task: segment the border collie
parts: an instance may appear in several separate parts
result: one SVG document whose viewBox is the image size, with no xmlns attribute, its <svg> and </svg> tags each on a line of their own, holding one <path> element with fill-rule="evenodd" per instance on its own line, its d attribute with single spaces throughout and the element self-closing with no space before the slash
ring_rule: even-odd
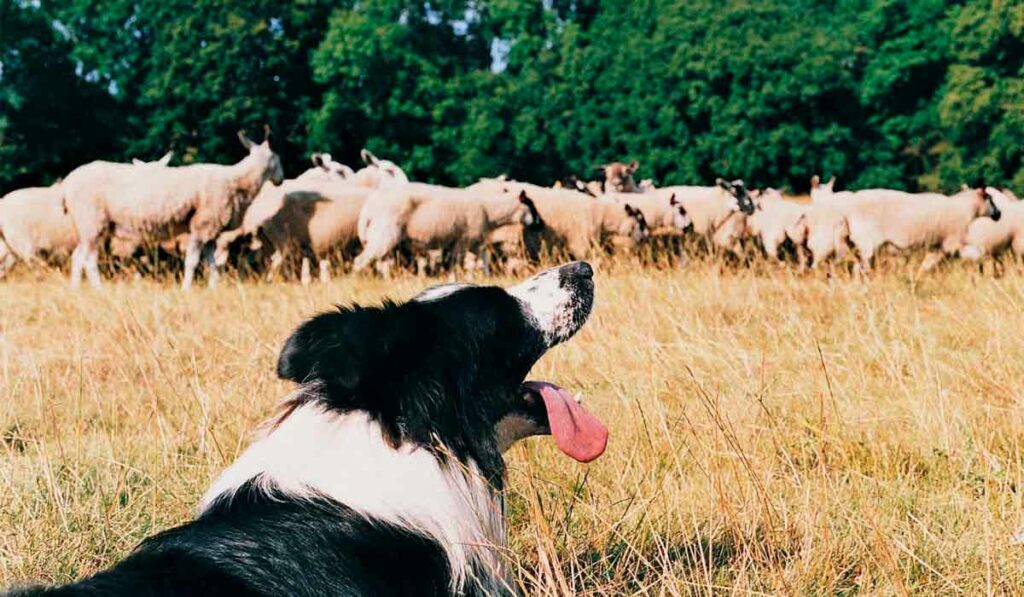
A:
<svg viewBox="0 0 1024 597">
<path fill-rule="evenodd" d="M 301 384 L 256 439 L 205 493 L 196 520 L 144 540 L 125 560 L 94 576 L 64 587 L 21 589 L 15 595 L 491 595 L 517 592 L 502 563 L 505 536 L 502 496 L 505 469 L 502 453 L 517 440 L 533 435 L 552 434 L 559 448 L 577 461 L 588 462 L 604 453 L 608 430 L 565 391 L 552 383 L 523 380 L 536 361 L 550 348 L 570 338 L 585 322 L 593 305 L 593 271 L 587 263 L 577 262 L 551 269 L 508 289 L 454 283 L 429 289 L 405 304 L 343 308 L 316 316 L 299 326 L 286 342 L 277 363 L 278 376 Z"/>
</svg>

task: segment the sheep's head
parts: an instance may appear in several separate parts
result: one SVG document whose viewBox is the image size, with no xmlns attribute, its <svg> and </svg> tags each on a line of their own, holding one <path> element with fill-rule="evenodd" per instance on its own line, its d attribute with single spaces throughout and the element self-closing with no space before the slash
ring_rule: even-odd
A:
<svg viewBox="0 0 1024 597">
<path fill-rule="evenodd" d="M 601 167 L 605 176 L 605 191 L 610 190 L 614 192 L 634 192 L 637 188 L 634 180 L 633 175 L 638 168 L 638 163 L 635 159 L 628 164 L 617 162 L 612 162 Z"/>
<path fill-rule="evenodd" d="M 810 193 L 812 201 L 817 200 L 824 196 L 831 195 L 834 193 L 834 186 L 837 178 L 833 175 L 827 183 L 821 183 L 821 179 L 818 175 L 814 175 L 811 179 L 811 189 Z"/>
<path fill-rule="evenodd" d="M 367 187 L 378 187 L 390 184 L 401 184 L 408 183 L 409 179 L 402 169 L 393 162 L 379 159 L 365 148 L 361 150 L 360 155 L 366 166 L 355 174 L 357 183 Z"/>
<path fill-rule="evenodd" d="M 265 135 L 264 141 L 258 144 L 247 137 L 245 130 L 239 131 L 238 136 L 241 143 L 249 152 L 249 156 L 262 166 L 263 181 L 269 180 L 275 185 L 280 185 L 284 179 L 283 167 L 279 157 L 270 147 L 270 127 L 265 125 L 264 129 Z"/>
<path fill-rule="evenodd" d="M 974 199 L 975 211 L 975 216 L 980 218 L 984 217 L 988 217 L 995 221 L 1000 221 L 1002 213 L 996 204 L 994 198 L 994 194 L 992 191 L 999 192 L 994 189 L 982 187 L 970 193 Z"/>
<path fill-rule="evenodd" d="M 747 215 L 753 214 L 755 210 L 755 206 L 750 194 L 746 188 L 744 182 L 740 179 L 729 181 L 720 178 L 716 180 L 716 185 L 728 193 L 730 199 L 730 209 L 733 211 L 739 211 Z"/>
<path fill-rule="evenodd" d="M 545 224 L 533 200 L 528 197 L 526 191 L 521 190 L 518 199 L 522 207 L 522 211 L 519 220 L 522 226 L 526 229 L 532 231 L 538 231 L 544 228 Z"/>
<path fill-rule="evenodd" d="M 669 198 L 669 204 L 673 210 L 673 227 L 681 231 L 688 231 L 693 229 L 693 222 L 684 205 L 676 199 L 674 192 Z"/>
<path fill-rule="evenodd" d="M 354 175 L 354 171 L 346 165 L 336 161 L 332 157 L 331 153 L 313 153 L 311 157 L 315 168 L 321 170 L 328 180 L 346 180 Z"/>
<path fill-rule="evenodd" d="M 650 232 L 648 224 L 641 210 L 627 203 L 623 205 L 624 210 L 627 216 L 626 223 L 626 232 L 625 236 L 627 236 L 637 243 L 642 242 L 650 236 Z"/>
</svg>

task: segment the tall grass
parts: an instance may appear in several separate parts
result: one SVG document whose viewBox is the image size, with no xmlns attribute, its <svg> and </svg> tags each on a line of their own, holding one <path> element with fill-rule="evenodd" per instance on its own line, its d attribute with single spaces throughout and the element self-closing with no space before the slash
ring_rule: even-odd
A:
<svg viewBox="0 0 1024 597">
<path fill-rule="evenodd" d="M 1024 586 L 1024 547 L 1013 540 L 1024 528 L 1024 410 L 1024 277 L 983 277 L 957 266 L 920 279 L 897 267 L 866 282 L 809 278 L 763 265 L 741 272 L 698 260 L 685 268 L 640 269 L 625 263 L 599 267 L 595 316 L 575 339 L 547 355 L 531 374 L 583 392 L 590 409 L 610 426 L 612 437 L 606 456 L 584 467 L 561 455 L 548 437 L 529 440 L 509 453 L 509 561 L 527 594 L 1019 594 Z M 304 318 L 333 304 L 407 298 L 430 282 L 410 277 L 389 281 L 344 277 L 327 286 L 229 282 L 185 295 L 168 281 L 122 280 L 96 292 L 68 293 L 63 277 L 22 275 L 0 287 L 0 586 L 26 580 L 67 581 L 113 563 L 148 534 L 189 519 L 206 484 L 241 451 L 251 431 L 290 389 L 272 375 L 277 351 L 288 332 Z"/>
</svg>

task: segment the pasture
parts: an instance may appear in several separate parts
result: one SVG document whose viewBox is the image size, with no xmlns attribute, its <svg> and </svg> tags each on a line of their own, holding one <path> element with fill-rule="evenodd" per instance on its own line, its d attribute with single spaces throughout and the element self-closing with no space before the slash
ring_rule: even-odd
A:
<svg viewBox="0 0 1024 597">
<path fill-rule="evenodd" d="M 1024 438 L 1020 403 L 1024 386 L 1024 277 L 1012 270 L 1002 277 L 981 276 L 959 263 L 917 279 L 914 266 L 897 264 L 863 282 L 843 275 L 830 280 L 764 264 L 744 269 L 723 268 L 711 259 L 695 259 L 682 268 L 639 268 L 625 258 L 598 266 L 596 312 L 580 335 L 541 360 L 531 377 L 546 378 L 583 393 L 588 408 L 611 428 L 608 453 L 590 465 L 579 465 L 558 452 L 550 438 L 535 438 L 511 449 L 507 508 L 510 521 L 508 558 L 525 594 L 1018 594 L 1024 584 Z M 229 280 L 182 294 L 171 279 L 119 279 L 98 291 L 68 292 L 65 274 L 22 270 L 0 287 L 0 587 L 27 580 L 64 582 L 112 564 L 148 534 L 188 520 L 208 482 L 240 452 L 250 434 L 291 388 L 273 376 L 274 361 L 286 334 L 303 319 L 334 304 L 408 298 L 433 281 L 406 275 L 390 280 L 351 275 L 313 286 Z"/>
</svg>

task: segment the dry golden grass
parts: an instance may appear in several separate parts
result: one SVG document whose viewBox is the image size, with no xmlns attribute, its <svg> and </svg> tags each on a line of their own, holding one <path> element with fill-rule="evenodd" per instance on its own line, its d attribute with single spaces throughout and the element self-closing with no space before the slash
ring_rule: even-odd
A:
<svg viewBox="0 0 1024 597">
<path fill-rule="evenodd" d="M 1024 277 L 980 277 L 957 264 L 920 281 L 896 270 L 867 282 L 815 280 L 768 267 L 723 273 L 715 264 L 698 261 L 686 269 L 643 269 L 621 264 L 598 271 L 596 314 L 576 339 L 546 355 L 532 374 L 580 390 L 613 433 L 607 454 L 588 467 L 561 455 L 548 438 L 533 439 L 510 452 L 510 561 L 527 594 L 758 594 L 1018 594 L 1024 586 L 1024 548 L 1012 539 L 1024 526 L 1021 492 L 1024 487 Z M 427 283 L 412 277 L 390 282 L 345 277 L 326 287 L 233 282 L 183 295 L 170 282 L 124 281 L 73 296 L 58 275 L 24 274 L 0 284 L 0 586 L 23 580 L 67 581 L 114 562 L 150 533 L 187 520 L 206 485 L 243 448 L 248 434 L 290 389 L 272 375 L 276 352 L 288 332 L 304 318 L 333 304 L 407 298 Z"/>
</svg>

